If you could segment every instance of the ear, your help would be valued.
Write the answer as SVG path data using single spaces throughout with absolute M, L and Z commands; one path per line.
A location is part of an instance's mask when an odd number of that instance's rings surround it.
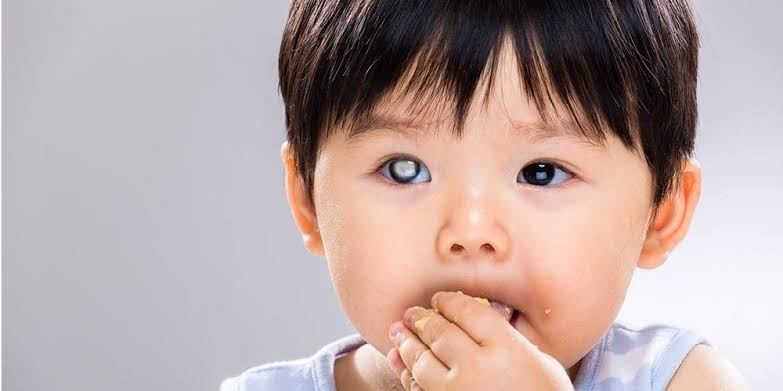
M 319 230 L 314 206 L 309 202 L 303 180 L 296 169 L 292 152 L 287 140 L 281 146 L 281 157 L 285 170 L 285 185 L 288 202 L 292 215 L 301 234 L 305 246 L 313 255 L 320 256 L 324 256 L 324 250 Z
M 679 181 L 673 186 L 673 194 L 662 203 L 655 219 L 650 223 L 637 266 L 644 269 L 655 269 L 665 262 L 673 249 L 685 236 L 691 222 L 697 204 L 700 198 L 701 188 L 701 170 L 699 162 L 694 158 L 688 158 Z

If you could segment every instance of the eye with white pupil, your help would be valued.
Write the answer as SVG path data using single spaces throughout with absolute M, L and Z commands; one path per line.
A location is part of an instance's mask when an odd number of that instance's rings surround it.
M 414 179 L 416 175 L 420 170 L 419 163 L 409 160 L 394 160 L 390 165 L 390 173 L 394 178 L 396 180 L 400 182 L 407 183 Z

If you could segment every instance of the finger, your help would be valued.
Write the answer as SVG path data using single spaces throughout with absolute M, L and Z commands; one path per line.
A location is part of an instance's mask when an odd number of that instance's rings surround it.
M 476 353 L 478 346 L 473 339 L 458 326 L 436 312 L 419 307 L 413 307 L 406 311 L 404 318 L 406 324 L 446 367 L 454 369 L 464 358 Z
M 397 378 L 401 378 L 402 372 L 405 367 L 401 357 L 397 348 L 392 348 L 387 354 L 387 361 L 390 367 L 397 377 Z
M 442 364 L 431 350 L 425 350 L 418 358 L 411 369 L 414 382 L 411 387 L 412 390 L 418 389 L 435 390 L 444 389 L 444 385 L 447 379 L 449 370 L 443 367 Z
M 480 346 L 488 346 L 506 343 L 509 337 L 514 337 L 517 332 L 501 317 L 497 316 L 496 311 L 471 297 L 460 292 L 450 292 L 442 291 L 435 294 L 432 299 L 433 305 L 442 316 L 455 324 Z
M 411 391 L 414 380 L 411 372 L 408 368 L 404 368 L 402 372 L 400 378 L 401 383 L 406 391 Z
M 420 385 L 427 389 L 438 389 L 434 385 L 442 383 L 446 378 L 449 368 L 437 358 L 434 354 L 415 334 L 405 327 L 403 327 L 395 339 L 395 344 L 406 368 Z

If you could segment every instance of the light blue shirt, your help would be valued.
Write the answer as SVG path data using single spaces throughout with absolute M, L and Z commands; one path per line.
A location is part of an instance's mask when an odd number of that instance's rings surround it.
M 617 321 L 607 331 L 602 338 L 584 358 L 574 383 L 575 391 L 651 390 L 663 391 L 689 351 L 697 344 L 712 344 L 692 330 L 659 324 L 638 328 L 634 328 Z M 220 385 L 220 391 L 250 391 L 273 390 L 312 391 L 336 391 L 334 376 L 334 362 L 338 355 L 355 349 L 366 342 L 357 333 L 343 337 L 328 344 L 309 357 L 293 360 L 268 363 L 247 369 L 238 376 L 225 379 Z

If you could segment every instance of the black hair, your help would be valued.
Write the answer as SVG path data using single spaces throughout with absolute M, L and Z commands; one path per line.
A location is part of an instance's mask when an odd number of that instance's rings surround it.
M 380 100 L 400 87 L 418 102 L 432 102 L 434 96 L 446 97 L 453 112 L 455 129 L 459 133 L 479 83 L 485 79 L 490 86 L 498 63 L 498 53 L 504 41 L 512 43 L 523 87 L 545 121 L 555 102 L 561 102 L 580 132 L 588 139 L 604 141 L 608 130 L 633 152 L 640 147 L 653 178 L 651 197 L 656 210 L 669 193 L 694 145 L 696 120 L 696 85 L 699 43 L 697 31 L 688 0 L 372 0 L 293 0 L 279 51 L 279 88 L 285 104 L 285 124 L 297 169 L 307 189 L 309 200 L 313 201 L 313 174 L 321 143 L 338 124 L 351 124 L 368 117 Z

